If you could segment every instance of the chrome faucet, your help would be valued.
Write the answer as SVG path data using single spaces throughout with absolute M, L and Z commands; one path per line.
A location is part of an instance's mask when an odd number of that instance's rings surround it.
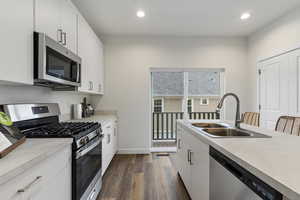
M 224 101 L 227 98 L 225 97 L 232 96 L 236 99 L 237 104 L 236 111 L 235 126 L 236 128 L 240 128 L 240 124 L 242 121 L 240 115 L 240 101 L 237 95 L 233 93 L 228 93 L 224 95 L 221 99 L 217 106 L 217 112 L 219 112 L 223 105 Z

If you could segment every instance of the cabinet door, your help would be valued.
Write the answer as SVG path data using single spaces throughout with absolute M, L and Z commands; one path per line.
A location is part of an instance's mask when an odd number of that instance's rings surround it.
M 176 134 L 177 136 L 177 149 L 176 153 L 171 154 L 171 160 L 174 167 L 177 172 L 180 173 L 179 171 L 181 171 L 182 160 L 180 155 L 182 154 L 182 144 L 181 146 L 182 140 L 181 134 L 182 130 L 178 127 L 177 128 Z
M 0 8 L 0 23 L 1 27 L 0 32 L 1 37 L 0 38 L 0 54 L 2 55 L 0 61 L 0 81 L 6 81 L 15 83 L 28 84 L 33 84 L 33 12 L 34 4 L 33 0 L 20 1 L 18 0 L 2 0 L 1 2 L 2 6 Z
M 63 44 L 74 53 L 77 54 L 77 13 L 70 0 L 62 0 L 62 20 L 63 40 Z
M 104 137 L 102 141 L 102 167 L 102 174 L 104 174 L 111 161 L 114 154 L 113 152 L 112 137 L 113 133 L 112 130 L 112 126 L 110 122 L 109 124 L 107 124 L 103 127 L 103 131 Z
M 117 151 L 118 147 L 118 136 L 117 138 L 118 133 L 117 122 L 114 123 L 113 136 L 113 155 L 115 155 Z
M 209 200 L 209 146 L 203 143 L 192 135 L 189 135 L 192 137 L 190 141 L 191 143 L 192 148 L 191 159 L 191 187 L 190 196 L 194 199 Z
M 92 49 L 90 61 L 91 61 L 91 66 L 89 70 L 89 77 L 92 83 L 92 92 L 94 93 L 98 93 L 98 86 L 99 80 L 98 82 L 99 72 L 99 59 L 100 55 L 99 42 L 98 38 L 94 32 L 92 32 L 91 39 L 92 39 L 92 43 L 90 47 Z
M 102 79 L 103 58 L 103 53 L 102 44 L 97 35 L 92 31 L 91 38 L 92 42 L 90 46 L 90 49 L 92 49 L 92 51 L 90 51 L 91 57 L 90 56 L 91 67 L 89 70 L 89 78 L 92 83 L 92 93 L 97 94 L 102 94 L 103 87 L 102 84 Z
M 28 200 L 54 200 L 52 199 L 59 200 L 64 200 L 71 199 L 71 180 L 70 180 L 72 168 L 71 170 L 71 161 L 68 165 L 56 174 L 48 181 L 43 183 L 43 186 L 36 191 L 31 193 L 29 196 Z
M 62 0 L 35 0 L 35 31 L 40 32 L 46 33 L 48 36 L 55 40 L 59 42 L 62 42 L 62 38 L 61 31 L 62 27 L 61 26 L 61 21 L 62 15 L 61 17 L 62 9 Z
M 91 61 L 92 63 L 92 58 L 91 54 L 94 52 L 91 50 L 91 46 L 93 46 L 92 41 L 91 41 L 93 36 L 90 28 L 88 24 L 82 16 L 78 16 L 78 54 L 81 58 L 82 59 L 81 68 L 81 87 L 79 87 L 79 91 L 88 93 L 91 92 L 91 76 L 90 72 L 92 67 Z
M 188 133 L 184 130 L 183 129 L 181 135 L 182 133 L 181 139 L 182 137 L 181 144 L 181 149 L 179 153 L 180 161 L 179 173 L 185 185 L 186 189 L 187 189 L 189 193 L 191 189 L 191 169 L 189 161 L 189 157 L 191 149 L 189 142 Z
M 96 67 L 95 71 L 97 72 L 96 75 L 95 79 L 96 87 L 96 92 L 99 94 L 104 94 L 104 71 L 103 54 L 103 45 L 101 41 L 97 36 L 97 44 L 96 49 L 97 47 L 96 62 Z
M 71 156 L 71 145 L 63 149 L 46 159 L 37 164 L 30 169 L 28 169 L 9 181 L 1 185 L 0 189 L 1 199 L 5 199 L 14 200 L 18 199 L 25 200 L 51 200 L 49 199 L 64 200 L 71 198 Z

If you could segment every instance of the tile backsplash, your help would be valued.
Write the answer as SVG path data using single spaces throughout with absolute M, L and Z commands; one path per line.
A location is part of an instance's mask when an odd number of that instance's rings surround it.
M 87 97 L 89 101 L 90 96 L 82 94 L 76 92 L 62 91 L 54 91 L 49 88 L 40 87 L 36 86 L 18 86 L 4 85 L 0 85 L 0 104 L 21 103 L 59 103 L 62 115 L 64 119 L 69 118 L 71 111 L 71 105 L 74 104 L 81 103 L 83 98 Z

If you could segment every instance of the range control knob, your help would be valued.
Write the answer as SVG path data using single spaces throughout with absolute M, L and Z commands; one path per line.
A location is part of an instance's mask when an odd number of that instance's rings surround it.
M 86 143 L 86 142 L 85 138 L 81 138 L 83 139 L 80 139 L 79 144 L 81 145 L 85 145 Z

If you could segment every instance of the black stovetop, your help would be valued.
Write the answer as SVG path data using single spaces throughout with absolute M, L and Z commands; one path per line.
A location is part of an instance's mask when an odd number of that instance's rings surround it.
M 78 139 L 97 129 L 101 128 L 101 126 L 99 123 L 89 122 L 64 122 L 62 123 L 54 123 L 36 127 L 25 129 L 21 131 L 26 137 L 31 138 L 64 138 L 69 137 Z

